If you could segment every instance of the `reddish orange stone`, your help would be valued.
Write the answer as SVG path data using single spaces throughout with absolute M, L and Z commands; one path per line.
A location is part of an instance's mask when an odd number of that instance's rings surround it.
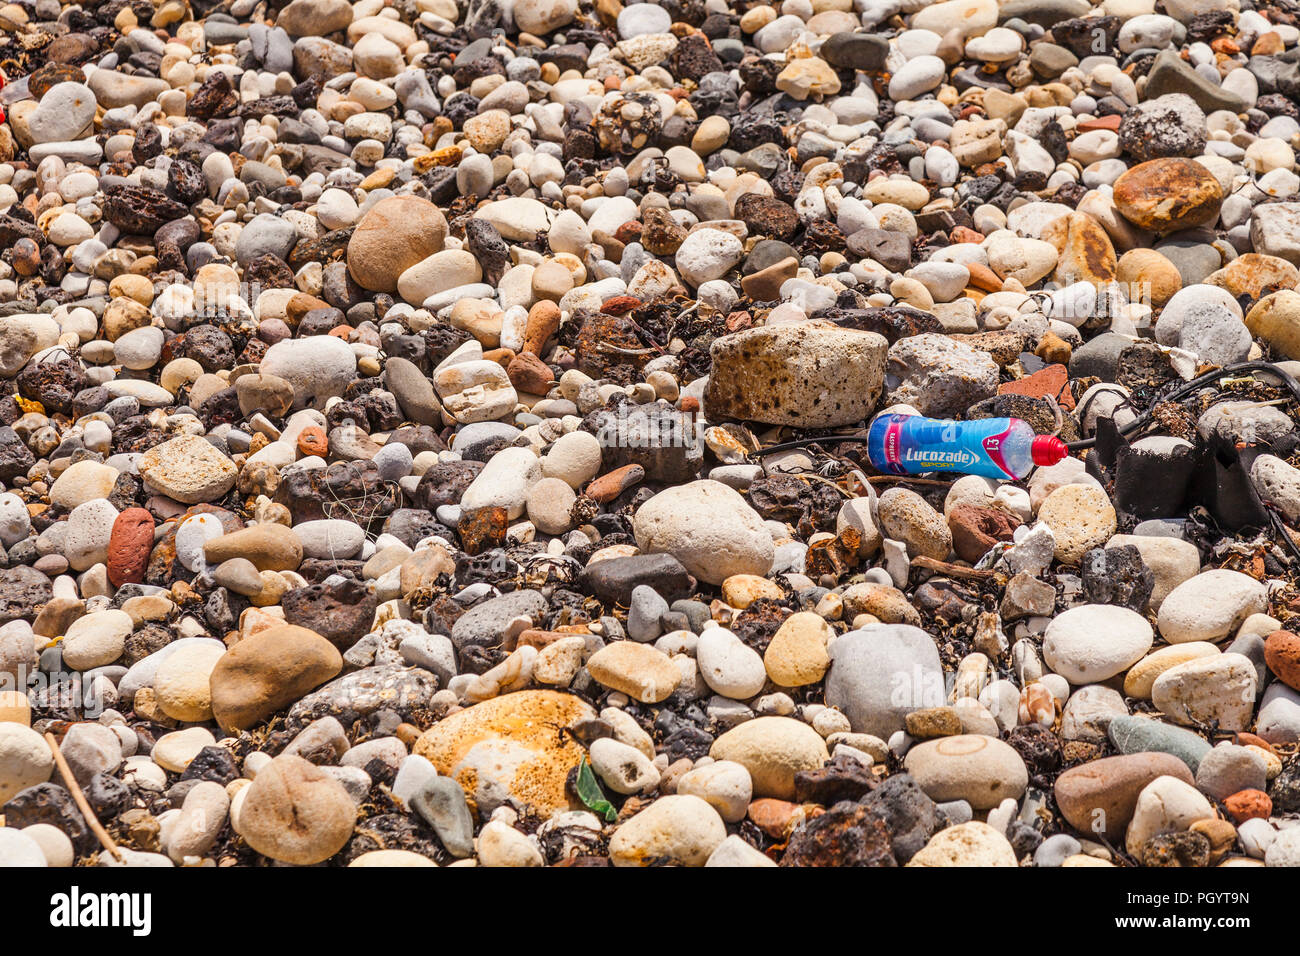
M 748 818 L 767 835 L 776 840 L 784 840 L 796 814 L 801 809 L 799 804 L 772 798 L 761 798 L 750 802 L 747 811 Z
M 1272 802 L 1270 797 L 1263 791 L 1252 789 L 1240 791 L 1229 796 L 1224 801 L 1224 807 L 1232 818 L 1239 824 L 1247 820 L 1256 818 L 1267 819 L 1272 815 Z
M 591 481 L 586 488 L 585 494 L 600 504 L 604 504 L 615 499 L 626 490 L 644 479 L 645 471 L 641 465 L 629 464 L 616 469 Z
M 113 522 L 107 553 L 107 573 L 110 582 L 115 588 L 127 583 L 139 583 L 143 581 L 145 572 L 154 543 L 154 521 L 151 513 L 142 508 L 132 507 L 121 512 Z
M 977 263 L 968 263 L 967 266 L 973 286 L 986 292 L 999 292 L 1002 287 L 1002 280 L 987 266 Z
M 1259 736 L 1249 732 L 1241 731 L 1234 734 L 1234 743 L 1240 746 L 1254 746 L 1263 750 L 1268 753 L 1276 755 L 1276 752 L 1272 745 Z
M 951 240 L 955 243 L 979 243 L 983 242 L 985 238 L 984 234 L 970 228 L 963 226 L 957 226 L 950 233 Z
M 637 240 L 641 236 L 642 227 L 640 222 L 634 220 L 623 223 L 617 230 L 614 235 L 615 239 L 626 244 Z
M 549 390 L 554 379 L 551 369 L 535 353 L 525 352 L 512 358 L 506 370 L 512 385 L 520 392 L 533 395 L 544 395 Z
M 328 439 L 324 429 L 318 426 L 308 426 L 301 431 L 297 440 L 297 447 L 304 456 L 319 456 L 323 458 L 328 454 Z
M 557 304 L 548 300 L 540 300 L 530 308 L 526 323 L 523 350 L 540 356 L 546 343 L 557 331 L 560 323 L 561 314 Z
M 329 335 L 348 341 L 350 336 L 354 330 L 351 326 L 345 324 L 337 326 L 329 331 Z
M 998 389 L 998 394 L 1015 394 L 1028 396 L 1034 398 L 1052 397 L 1065 409 L 1074 408 L 1074 400 L 1068 388 L 1068 372 L 1066 366 L 1058 364 L 1049 366 L 1033 374 L 1012 382 L 1001 384 Z
M 1081 132 L 1097 130 L 1108 130 L 1113 131 L 1118 130 L 1122 117 L 1117 114 L 1100 117 L 1096 117 L 1085 120 L 1078 123 L 1076 128 Z
M 1269 634 L 1265 641 L 1265 660 L 1268 667 L 1283 683 L 1292 688 L 1300 688 L 1300 635 L 1283 629 Z
M 616 316 L 626 314 L 641 305 L 641 300 L 631 296 L 624 295 L 614 297 L 608 300 L 600 307 L 603 314 Z

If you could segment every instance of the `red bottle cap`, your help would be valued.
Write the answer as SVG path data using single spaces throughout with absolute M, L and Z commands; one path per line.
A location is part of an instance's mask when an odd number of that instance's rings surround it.
M 1031 456 L 1034 464 L 1040 466 L 1050 466 L 1056 464 L 1068 456 L 1068 448 L 1062 440 L 1054 436 L 1036 436 L 1031 442 Z

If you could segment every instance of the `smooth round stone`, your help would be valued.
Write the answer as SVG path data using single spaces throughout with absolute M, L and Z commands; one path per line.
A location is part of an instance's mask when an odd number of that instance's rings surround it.
M 1138 662 L 1151 648 L 1154 638 L 1152 628 L 1142 616 L 1128 609 L 1112 605 L 1084 605 L 1066 611 L 1054 618 L 1044 634 L 1043 648 L 1044 658 L 1051 669 L 1076 685 L 1096 683 L 1120 674 Z
M 54 767 L 53 755 L 42 735 L 22 724 L 6 720 L 0 723 L 0 802 L 6 802 L 22 789 L 47 781 Z
M 167 658 L 159 667 L 153 682 L 154 693 L 163 712 L 177 721 L 196 723 L 212 719 L 212 704 L 209 680 L 213 669 L 226 650 L 205 644 L 196 644 L 181 649 Z
M 633 518 L 633 528 L 638 547 L 645 553 L 671 553 L 698 579 L 717 585 L 734 574 L 766 575 L 772 566 L 774 547 L 771 536 L 758 515 L 738 492 L 718 482 L 705 479 L 667 489 L 643 504 Z
M 784 687 L 798 687 L 820 681 L 831 663 L 826 647 L 833 634 L 828 624 L 820 615 L 809 612 L 798 612 L 785 620 L 769 643 L 764 653 L 763 662 L 768 675 L 776 685 Z
M 667 863 L 683 866 L 703 866 L 713 852 L 727 837 L 726 826 L 716 810 L 705 800 L 693 795 L 681 794 L 661 797 L 619 826 L 610 841 L 609 850 L 611 862 L 616 866 L 644 866 Z
M 619 794 L 634 794 L 659 785 L 660 773 L 646 755 L 635 748 L 611 738 L 602 738 L 592 742 L 589 753 L 592 768 L 609 787 Z
M 1213 820 L 1216 816 L 1214 809 L 1207 799 L 1191 784 L 1172 776 L 1160 776 L 1146 786 L 1139 795 L 1125 837 L 1127 852 L 1137 853 L 1150 838 L 1160 833 L 1183 831 L 1199 820 Z
M 696 657 L 701 677 L 717 693 L 738 700 L 747 700 L 760 692 L 766 680 L 766 674 L 761 657 L 733 633 L 722 627 L 706 628 L 699 638 L 696 651 Z
M 90 613 L 74 621 L 67 629 L 62 644 L 64 662 L 70 667 L 82 671 L 111 664 L 121 656 L 125 646 L 125 639 L 133 629 L 134 623 L 128 614 L 115 608 Z
M 1115 748 L 1126 755 L 1151 751 L 1166 753 L 1176 757 L 1195 773 L 1200 761 L 1210 749 L 1210 744 L 1202 737 L 1190 731 L 1151 717 L 1127 716 L 1113 719 L 1107 729 L 1107 734 Z
M 30 867 L 43 868 L 47 866 L 47 861 L 39 843 L 31 836 L 20 830 L 10 827 L 0 827 L 0 868 L 13 867 Z
M 794 777 L 799 771 L 819 769 L 830 757 L 821 736 L 807 724 L 791 718 L 771 716 L 747 720 L 717 738 L 710 750 L 710 756 L 719 761 L 732 761 L 745 767 L 751 775 L 755 796 L 789 800 L 794 798 L 795 790 Z
M 217 741 L 210 731 L 203 727 L 191 727 L 163 735 L 156 742 L 151 753 L 153 761 L 162 768 L 174 773 L 180 773 L 184 771 L 204 747 L 213 746 Z
M 1173 589 L 1161 604 L 1158 619 L 1158 628 L 1161 636 L 1171 644 L 1195 641 L 1217 642 L 1231 635 L 1250 614 L 1267 612 L 1267 589 L 1264 584 L 1240 572 L 1222 569 L 1204 571 Z
M 395 442 L 391 442 L 381 447 L 372 460 L 373 460 L 382 478 L 387 481 L 397 481 L 410 474 L 414 459 L 409 447 L 403 444 Z
M 677 793 L 697 796 L 709 803 L 727 823 L 737 823 L 744 818 L 753 793 L 752 779 L 747 769 L 738 763 L 730 761 L 717 761 L 710 764 L 696 768 L 682 775 L 677 782 Z
M 575 431 L 563 435 L 555 441 L 542 460 L 542 472 L 545 477 L 559 478 L 575 489 L 582 487 L 599 473 L 602 461 L 602 451 L 599 439 L 587 431 Z
M 889 95 L 892 100 L 898 101 L 914 99 L 938 86 L 942 81 L 946 73 L 946 66 L 941 58 L 933 55 L 922 55 L 910 60 L 891 77 L 889 87 Z
M 183 567 L 193 572 L 202 571 L 206 566 L 204 547 L 210 541 L 222 536 L 224 531 L 220 521 L 214 514 L 197 514 L 185 519 L 177 530 L 175 540 L 176 561 Z
M 919 743 L 910 749 L 904 761 L 904 767 L 931 799 L 938 801 L 965 800 L 975 809 L 991 809 L 1007 798 L 1018 799 L 1028 784 L 1028 772 L 1020 755 L 1009 745 L 988 736 L 962 734 Z
M 1221 653 L 1218 647 L 1207 642 L 1191 642 L 1160 648 L 1134 664 L 1125 676 L 1124 685 L 1125 695 L 1137 699 L 1150 699 L 1152 686 L 1157 678 L 1168 669 L 1182 663 L 1204 657 L 1212 657 Z
M 1159 676 L 1152 686 L 1152 702 L 1165 714 L 1178 723 L 1193 726 L 1217 726 L 1220 731 L 1242 731 L 1250 725 L 1256 697 L 1257 674 L 1254 663 L 1242 654 L 1226 653 L 1217 656 L 1201 658 L 1176 665 Z
M 39 845 L 48 867 L 70 867 L 75 863 L 76 852 L 70 839 L 63 831 L 50 824 L 39 823 L 21 828 L 21 832 L 32 839 Z
M 872 734 L 883 739 L 904 728 L 905 716 L 913 710 L 944 705 L 947 699 L 942 670 L 933 638 L 920 628 L 904 624 L 874 625 L 839 636 L 828 646 L 832 665 L 826 680 L 825 703 L 842 711 L 850 718 L 853 732 Z M 899 694 L 898 674 L 908 675 L 904 693 Z
M 283 754 L 259 771 L 243 800 L 238 817 L 238 831 L 255 851 L 274 860 L 299 865 L 310 865 L 324 861 L 342 849 L 351 836 L 357 811 L 352 798 L 341 784 L 322 769 L 293 754 Z
M 672 24 L 672 17 L 666 9 L 651 3 L 635 3 L 624 8 L 617 17 L 616 26 L 620 39 L 626 40 L 641 35 L 667 33 Z
M 356 556 L 361 550 L 365 542 L 365 531 L 358 525 L 345 519 L 321 519 L 295 524 L 293 531 L 301 543 L 304 558 L 347 559 Z
M 260 593 L 264 584 L 261 574 L 252 562 L 244 558 L 233 558 L 221 563 L 213 572 L 213 579 L 220 586 L 247 597 L 253 597 Z
M 682 674 L 668 656 L 651 646 L 631 641 L 615 641 L 600 649 L 588 659 L 587 666 L 592 678 L 603 686 L 623 693 L 643 703 L 657 703 L 669 697 L 681 682 Z
M 1265 790 L 1267 785 L 1267 768 L 1264 760 L 1256 749 L 1222 742 L 1210 751 L 1202 760 L 1198 768 L 1195 781 L 1197 788 L 1215 800 L 1222 801 L 1233 794 L 1243 790 Z
M 1159 777 L 1170 776 L 1191 785 L 1193 778 L 1187 766 L 1172 754 L 1143 752 L 1094 760 L 1068 769 L 1058 777 L 1055 786 L 1055 797 L 1062 814 L 1072 827 L 1084 834 L 1100 834 L 1113 841 L 1121 837 L 1132 817 L 1139 795 L 1146 786 Z

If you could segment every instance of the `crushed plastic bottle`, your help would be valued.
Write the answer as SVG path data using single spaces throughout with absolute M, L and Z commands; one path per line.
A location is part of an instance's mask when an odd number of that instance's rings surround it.
M 942 471 L 951 471 L 997 479 L 1016 480 L 1023 478 L 1036 466 L 1054 465 L 1068 456 L 1068 448 L 1059 438 L 1035 434 L 1028 422 L 1013 418 L 997 418 L 968 421 L 940 420 L 911 415 L 881 413 L 870 423 L 866 452 L 872 465 L 881 472 L 898 475 Z

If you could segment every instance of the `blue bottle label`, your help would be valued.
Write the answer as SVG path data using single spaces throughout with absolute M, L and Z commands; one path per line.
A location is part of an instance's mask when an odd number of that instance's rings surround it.
M 1012 432 L 1012 422 L 1006 419 L 969 422 L 927 419 L 909 415 L 887 415 L 872 423 L 868 438 L 868 453 L 874 465 L 883 472 L 900 475 L 932 471 L 955 471 L 1014 479 L 1018 477 L 1007 464 L 1003 451 L 1003 443 Z M 988 427 L 998 428 L 997 433 L 981 436 L 977 432 Z

